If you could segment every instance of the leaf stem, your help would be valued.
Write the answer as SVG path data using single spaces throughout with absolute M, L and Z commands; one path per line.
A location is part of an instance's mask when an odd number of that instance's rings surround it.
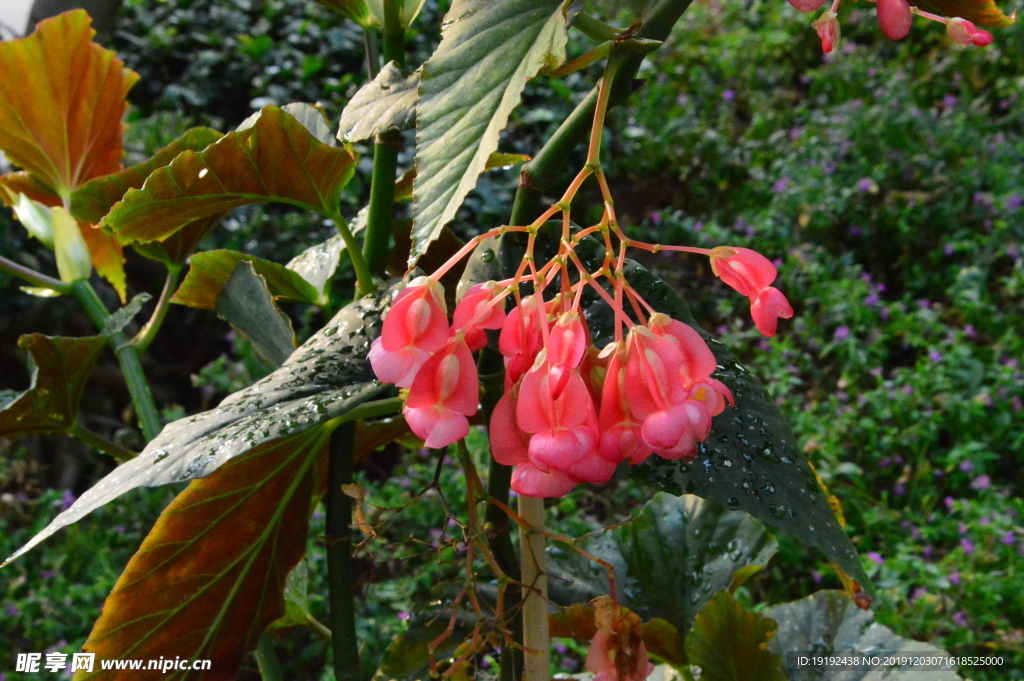
M 352 499 L 343 493 L 342 486 L 351 483 L 353 478 L 353 456 L 356 427 L 353 420 L 339 426 L 331 436 L 329 459 L 328 486 L 325 500 L 326 512 L 326 545 L 333 657 L 336 681 L 360 681 L 361 673 L 355 617 L 355 583 L 352 550 Z
M 123 463 L 137 457 L 138 453 L 122 447 L 108 440 L 76 423 L 69 430 L 69 434 L 95 449 L 111 456 L 118 461 Z
M 267 632 L 260 636 L 255 654 L 258 668 L 263 681 L 283 681 L 283 673 L 278 659 L 273 647 L 273 640 Z
M 388 130 L 377 135 L 375 141 L 368 216 L 363 245 L 363 255 L 372 274 L 383 278 L 392 231 L 397 164 L 402 142 L 401 130 Z M 405 31 L 400 22 L 400 0 L 384 0 L 385 23 L 383 33 L 383 59 L 385 64 L 394 61 L 399 68 L 404 67 L 406 59 L 405 48 Z
M 71 284 L 53 278 L 38 272 L 6 258 L 0 255 L 0 270 L 18 278 L 34 286 L 53 290 L 61 294 L 69 294 L 72 288 Z
M 334 221 L 337 231 L 344 241 L 356 275 L 357 298 L 371 293 L 374 289 L 373 277 L 368 267 L 358 243 L 348 226 L 347 222 L 339 212 L 336 212 L 329 217 Z
M 154 340 L 164 321 L 170 306 L 171 300 L 175 292 L 182 267 L 181 265 L 169 266 L 165 283 L 151 318 L 139 332 L 131 342 L 139 352 L 144 352 Z
M 137 349 L 131 344 L 121 331 L 109 336 L 108 340 L 116 355 L 122 370 L 145 439 L 149 441 L 156 437 L 163 428 L 147 381 L 145 377 Z M 76 298 L 97 328 L 102 328 L 110 314 L 88 281 L 83 279 L 71 283 L 71 294 Z

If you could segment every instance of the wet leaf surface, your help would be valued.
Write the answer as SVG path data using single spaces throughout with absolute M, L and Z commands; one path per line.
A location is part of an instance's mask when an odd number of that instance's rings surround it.
M 211 659 L 210 672 L 114 670 L 76 673 L 75 680 L 235 679 L 246 655 L 253 649 L 265 628 L 284 614 L 286 578 L 305 553 L 311 501 L 319 479 L 326 475 L 326 448 L 330 434 L 327 429 L 311 429 L 291 438 L 266 443 L 230 461 L 207 478 L 193 481 L 164 511 L 116 583 L 83 649 L 102 659 L 162 658 Z
M 892 653 L 913 653 L 926 656 L 947 655 L 932 645 L 900 637 L 884 626 L 875 622 L 873 612 L 859 609 L 844 592 L 827 590 L 818 592 L 806 598 L 767 609 L 764 614 L 778 623 L 778 631 L 769 645 L 769 650 L 785 657 L 794 652 L 827 655 L 835 653 L 885 651 Z M 877 667 L 869 670 L 839 669 L 828 671 L 810 668 L 798 669 L 795 661 L 787 658 L 785 667 L 786 677 L 792 681 L 854 681 L 883 678 L 887 681 L 959 681 L 960 677 L 954 670 L 932 670 Z
M 371 342 L 380 332 L 381 315 L 390 301 L 392 292 L 383 289 L 373 295 L 346 306 L 320 331 L 293 353 L 282 367 L 249 387 L 226 398 L 217 408 L 171 423 L 134 459 L 120 466 L 87 491 L 7 561 L 14 559 L 63 527 L 74 522 L 131 489 L 143 486 L 156 486 L 208 476 L 227 462 L 265 443 L 294 436 L 350 411 L 359 405 L 380 395 L 386 389 L 375 378 L 366 357 Z
M 40 334 L 32 334 L 19 337 L 18 346 L 29 354 L 31 381 L 29 389 L 21 393 L 5 390 L 0 398 L 0 435 L 11 436 L 32 433 L 50 433 L 63 432 L 74 424 L 77 418 L 82 392 L 99 356 L 108 341 L 102 336 L 79 338 L 51 337 Z
M 255 271 L 252 263 L 242 260 L 235 267 L 216 300 L 216 310 L 218 315 L 252 342 L 255 349 L 272 367 L 280 367 L 295 349 L 296 341 L 290 318 L 278 309 L 265 279 Z
M 171 164 L 152 173 L 140 190 L 130 189 L 122 201 L 115 205 L 103 220 L 102 227 L 113 231 L 122 243 L 160 241 L 190 223 L 240 206 L 258 202 L 283 202 L 327 215 L 336 212 L 339 193 L 354 173 L 356 158 L 344 149 L 331 147 L 317 140 L 303 124 L 280 108 L 269 106 L 263 109 L 251 127 L 227 134 L 201 152 L 186 151 L 178 155 Z
M 247 262 L 266 282 L 268 288 L 273 296 L 318 305 L 323 303 L 320 292 L 299 273 L 288 267 L 244 253 L 223 249 L 196 253 L 190 260 L 188 273 L 172 298 L 171 302 L 201 309 L 215 309 L 217 298 L 240 262 Z
M 776 542 L 759 522 L 744 513 L 730 511 L 721 505 L 691 496 L 679 497 L 659 492 L 635 517 L 612 530 L 581 542 L 579 547 L 613 565 L 619 603 L 639 615 L 644 622 L 659 617 L 674 626 L 682 640 L 686 637 L 695 615 L 716 592 L 729 587 L 735 571 L 751 564 L 765 565 L 777 549 Z M 552 600 L 559 604 L 584 603 L 609 592 L 606 569 L 568 548 L 554 543 L 549 549 L 549 588 Z
M 324 241 L 307 249 L 288 262 L 285 267 L 299 275 L 313 287 L 321 301 L 327 301 L 329 285 L 336 271 L 345 248 L 344 242 L 340 235 L 336 235 Z
M 440 46 L 422 68 L 417 109 L 417 136 L 416 165 L 419 173 L 415 185 L 413 246 L 409 260 L 414 263 L 456 213 L 464 198 L 475 186 L 491 152 L 497 149 L 500 131 L 504 128 L 511 112 L 518 104 L 524 85 L 546 64 L 555 65 L 564 60 L 567 35 L 563 0 L 522 0 L 513 3 L 484 0 L 455 0 L 445 19 Z

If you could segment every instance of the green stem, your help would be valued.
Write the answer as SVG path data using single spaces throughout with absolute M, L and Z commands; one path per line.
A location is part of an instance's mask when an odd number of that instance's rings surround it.
M 156 437 L 162 428 L 159 416 L 136 349 L 122 332 L 116 332 L 109 337 L 109 343 L 113 349 L 121 367 L 145 439 L 149 441 Z M 102 328 L 110 314 L 88 281 L 83 279 L 71 283 L 71 293 L 79 302 L 97 328 Z
M 622 31 L 584 13 L 580 13 L 576 17 L 573 27 L 577 29 L 585 35 L 593 39 L 598 42 L 602 42 L 614 39 Z
M 357 297 L 369 294 L 374 290 L 373 276 L 368 267 L 359 246 L 346 221 L 339 212 L 330 216 L 336 226 L 337 231 L 344 241 L 355 272 L 356 278 Z
M 70 293 L 72 288 L 71 284 L 53 278 L 35 271 L 18 263 L 1 256 L 0 257 L 0 270 L 18 278 L 34 286 L 53 290 L 61 294 L 66 294 Z
M 276 654 L 273 648 L 273 641 L 271 637 L 267 632 L 260 636 L 255 654 L 259 671 L 263 681 L 283 681 L 283 672 Z
M 138 352 L 144 352 L 156 337 L 165 319 L 170 306 L 171 300 L 175 292 L 182 267 L 178 265 L 168 266 L 168 271 L 164 286 L 151 318 L 132 341 Z
M 558 175 L 571 154 L 588 135 L 590 131 L 598 98 L 598 88 L 594 88 L 561 125 L 533 159 L 523 167 L 513 207 L 513 217 L 519 218 L 512 225 L 529 224 L 539 213 L 543 192 L 557 183 Z M 647 18 L 635 37 L 651 40 L 665 40 L 676 22 L 693 0 L 668 0 Z M 623 102 L 631 94 L 633 80 L 644 58 L 644 54 L 637 53 L 626 56 L 619 68 L 611 86 L 608 107 L 615 106 Z
M 401 131 L 389 130 L 376 135 L 367 225 L 363 245 L 363 253 L 371 273 L 379 277 L 384 277 L 390 240 L 393 230 L 394 197 L 398 159 L 402 140 Z M 405 31 L 400 22 L 399 11 L 400 0 L 384 0 L 385 22 L 383 33 L 383 59 L 385 64 L 394 61 L 401 69 L 405 64 Z
M 380 59 L 378 43 L 378 35 L 375 29 L 367 27 L 364 31 L 364 40 L 365 56 L 367 63 L 367 72 L 369 81 L 375 79 L 380 70 Z
M 138 455 L 138 453 L 127 449 L 107 440 L 106 439 L 76 423 L 69 431 L 69 434 L 95 449 L 111 456 L 118 461 L 122 463 L 130 460 Z
M 355 589 L 352 550 L 352 499 L 343 493 L 342 486 L 351 483 L 353 478 L 353 454 L 355 434 L 355 422 L 349 422 L 339 426 L 331 436 L 327 494 L 325 499 L 326 511 L 326 545 L 333 655 L 336 681 L 360 681 L 361 674 L 355 618 Z

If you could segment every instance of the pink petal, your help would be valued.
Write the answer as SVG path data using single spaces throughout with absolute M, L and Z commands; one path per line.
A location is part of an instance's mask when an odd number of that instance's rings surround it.
M 643 421 L 642 432 L 645 443 L 656 450 L 674 448 L 683 437 L 692 439 L 688 419 L 680 418 L 680 414 L 671 409 L 652 413 Z
M 712 268 L 715 274 L 731 287 L 748 297 L 769 286 L 775 280 L 777 273 L 775 266 L 764 256 L 750 249 L 742 248 L 722 247 L 724 251 L 731 255 L 717 255 L 713 254 L 711 258 Z
M 788 0 L 791 5 L 802 12 L 811 12 L 817 9 L 824 4 L 825 0 Z
M 520 430 L 515 420 L 516 402 L 511 392 L 506 392 L 499 400 L 492 413 L 489 428 L 489 435 L 492 455 L 498 463 L 510 466 L 529 462 L 528 448 L 529 436 Z
M 534 466 L 542 470 L 554 470 L 566 472 L 586 453 L 576 435 L 571 430 L 559 429 L 534 434 L 530 439 L 529 448 L 529 457 Z
M 557 471 L 547 472 L 541 471 L 531 464 L 526 463 L 516 466 L 513 472 L 511 483 L 512 489 L 518 493 L 527 496 L 543 498 L 564 496 L 574 488 L 576 483 L 563 473 Z
M 573 479 L 582 482 L 587 482 L 601 484 L 608 482 L 616 470 L 616 464 L 606 460 L 595 453 L 592 453 L 576 462 L 566 473 Z
M 759 331 L 768 338 L 776 334 L 778 318 L 792 318 L 793 310 L 783 293 L 772 286 L 760 292 L 753 301 L 751 307 L 751 315 Z
M 909 32 L 913 17 L 910 6 L 906 0 L 877 0 L 876 11 L 879 24 L 886 36 L 893 40 L 903 39 Z
M 425 447 L 432 448 L 444 447 L 457 441 L 467 435 L 469 430 L 468 419 L 462 415 L 440 407 L 412 408 L 407 406 L 404 411 L 405 416 L 410 428 L 416 435 L 424 440 Z

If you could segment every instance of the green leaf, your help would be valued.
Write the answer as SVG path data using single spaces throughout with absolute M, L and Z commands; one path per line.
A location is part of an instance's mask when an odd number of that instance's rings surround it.
M 760 614 L 747 611 L 737 602 L 728 591 L 722 591 L 709 601 L 696 616 L 693 628 L 686 641 L 686 651 L 690 664 L 701 667 L 700 681 L 786 681 L 779 668 L 782 662 L 781 656 L 766 649 L 778 626 L 773 620 Z
M 336 140 L 331 130 L 330 123 L 323 112 L 315 106 L 307 103 L 298 102 L 282 105 L 281 109 L 305 127 L 312 136 L 322 143 L 328 146 L 336 146 Z M 236 132 L 242 131 L 251 128 L 261 116 L 262 111 L 251 115 L 236 127 Z
M 521 0 L 517 2 L 494 2 L 490 0 L 455 0 L 446 17 L 441 44 L 423 67 L 419 88 L 415 194 L 413 240 L 410 263 L 414 262 L 453 217 L 467 194 L 472 190 L 491 153 L 497 149 L 499 134 L 519 100 L 525 83 L 545 65 L 557 66 L 565 58 L 566 20 L 563 10 L 564 0 Z
M 104 323 L 100 331 L 100 335 L 108 337 L 117 333 L 124 329 L 141 310 L 142 306 L 146 304 L 151 298 L 151 295 L 147 293 L 140 293 L 135 296 L 125 305 L 110 315 Z
M 247 654 L 254 649 L 263 630 L 285 613 L 286 578 L 305 553 L 308 521 L 313 494 L 326 474 L 326 449 L 331 429 L 317 428 L 284 440 L 269 442 L 233 460 L 208 477 L 193 481 L 164 511 L 115 585 L 83 649 L 103 659 L 150 658 L 210 659 L 214 678 L 235 679 Z M 124 681 L 140 678 L 139 671 L 102 670 L 98 664 L 93 674 L 76 673 L 75 680 Z M 161 678 L 199 678 L 177 670 Z
M 0 400 L 0 435 L 11 436 L 32 433 L 61 433 L 76 423 L 81 396 L 88 378 L 107 341 L 103 336 L 82 338 L 50 337 L 40 334 L 32 334 L 19 337 L 18 346 L 28 353 L 31 378 L 30 388 L 20 394 L 6 390 Z
M 183 151 L 200 151 L 221 138 L 223 134 L 210 128 L 199 127 L 191 129 L 152 156 L 150 159 L 122 171 L 96 178 L 86 183 L 71 195 L 71 212 L 79 220 L 93 224 L 98 224 L 114 205 L 123 198 L 129 189 L 137 189 L 141 187 L 152 172 L 169 164 Z
M 299 273 L 288 267 L 247 254 L 229 250 L 215 250 L 198 253 L 191 257 L 189 271 L 170 302 L 201 309 L 215 309 L 217 299 L 228 280 L 240 262 L 249 262 L 255 271 L 265 279 L 268 289 L 275 298 L 284 298 L 316 305 L 324 305 L 322 294 Z
M 218 315 L 251 341 L 258 353 L 273 367 L 280 367 L 295 350 L 296 340 L 290 319 L 277 308 L 265 279 L 258 274 L 250 262 L 242 260 L 235 267 L 216 300 L 216 310 Z
M 367 5 L 366 0 L 315 0 L 320 4 L 339 13 L 343 16 L 355 22 L 364 28 L 374 25 L 376 21 L 372 16 Z
M 284 601 L 284 614 L 272 623 L 269 628 L 282 628 L 307 625 L 312 616 L 309 610 L 308 587 L 308 561 L 304 558 L 289 572 L 285 581 L 283 593 Z
M 77 521 L 92 511 L 136 487 L 164 485 L 208 476 L 224 464 L 267 442 L 291 437 L 331 420 L 348 414 L 365 402 L 379 396 L 385 389 L 376 379 L 366 357 L 371 341 L 380 334 L 381 315 L 390 301 L 392 291 L 383 290 L 344 307 L 328 324 L 293 353 L 282 367 L 251 386 L 228 397 L 217 408 L 170 423 L 139 456 L 120 466 L 87 491 L 5 562 L 15 559 L 63 527 Z
M 371 138 L 381 132 L 391 129 L 403 130 L 412 127 L 416 119 L 417 91 L 420 77 L 418 72 L 405 77 L 395 61 L 387 63 L 374 80 L 361 87 L 343 110 L 339 126 L 338 139 L 353 142 Z
M 658 492 L 635 517 L 613 530 L 580 543 L 581 548 L 614 566 L 619 602 L 646 621 L 656 618 L 667 620 L 685 639 L 696 613 L 716 592 L 729 586 L 736 570 L 751 564 L 765 565 L 777 549 L 776 543 L 761 524 L 746 514 L 728 510 L 724 506 L 692 496 L 678 497 Z M 609 592 L 606 570 L 570 549 L 554 545 L 549 550 L 550 594 L 558 604 L 582 603 Z
M 1015 21 L 1015 16 L 1007 17 L 997 6 L 993 0 L 920 0 L 914 4 L 922 9 L 934 12 L 943 16 L 963 18 L 980 26 L 999 28 L 1012 25 Z
M 330 282 L 334 275 L 340 262 L 341 256 L 345 249 L 344 241 L 340 235 L 335 235 L 324 241 L 307 249 L 288 262 L 285 267 L 299 275 L 316 290 L 321 306 L 329 301 L 328 291 Z
M 288 203 L 329 216 L 336 212 L 339 193 L 354 173 L 356 157 L 345 149 L 331 147 L 319 141 L 299 121 L 279 108 L 271 106 L 263 108 L 252 127 L 227 134 L 201 152 L 184 151 L 171 164 L 152 173 L 140 190 L 130 189 L 122 201 L 115 205 L 101 223 L 101 227 L 113 231 L 122 243 L 145 242 L 164 239 L 189 223 L 247 204 L 270 201 Z
M 855 651 L 885 651 L 893 653 L 911 653 L 927 656 L 945 656 L 945 652 L 929 644 L 915 641 L 898 636 L 886 627 L 874 621 L 873 613 L 858 608 L 843 591 L 820 591 L 806 598 L 767 609 L 764 614 L 778 623 L 778 631 L 768 646 L 770 651 L 785 657 L 788 678 L 792 681 L 836 681 L 853 678 L 883 678 L 887 681 L 959 681 L 960 678 L 954 670 L 943 671 L 902 668 L 880 668 L 859 671 L 838 669 L 824 671 L 805 667 L 799 670 L 791 657 L 795 654 L 812 652 L 818 656 Z

